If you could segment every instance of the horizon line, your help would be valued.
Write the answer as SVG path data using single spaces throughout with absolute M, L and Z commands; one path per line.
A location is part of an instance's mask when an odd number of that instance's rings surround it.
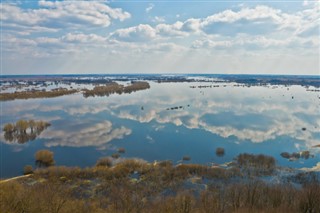
M 291 74 L 271 73 L 268 74 L 264 73 L 258 73 L 254 74 L 250 73 L 78 73 L 80 74 L 74 73 L 59 73 L 53 74 L 55 73 L 41 74 L 2 74 L 1 72 L 0 77 L 5 76 L 49 76 L 62 75 L 60 76 L 66 75 L 64 76 L 71 75 L 178 75 L 227 75 L 247 75 L 266 76 L 316 76 L 320 77 L 320 73 L 318 74 Z

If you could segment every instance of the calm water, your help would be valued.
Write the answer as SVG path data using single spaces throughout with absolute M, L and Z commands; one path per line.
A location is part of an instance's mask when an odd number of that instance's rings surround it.
M 300 86 L 236 87 L 234 83 L 150 83 L 151 89 L 123 95 L 112 95 L 108 97 L 83 98 L 82 94 L 70 95 L 56 98 L 20 100 L 1 102 L 1 129 L 5 123 L 25 119 L 44 120 L 50 122 L 51 126 L 43 132 L 36 140 L 22 144 L 6 142 L 1 134 L 1 177 L 7 177 L 21 174 L 24 166 L 28 164 L 34 165 L 34 153 L 41 149 L 49 149 L 54 152 L 56 165 L 79 166 L 83 167 L 93 166 L 99 157 L 108 156 L 117 152 L 118 147 L 124 147 L 127 152 L 120 157 L 129 158 L 139 158 L 149 161 L 170 159 L 175 163 L 179 163 L 184 155 L 188 155 L 192 159 L 187 163 L 201 163 L 206 164 L 212 162 L 222 164 L 230 161 L 240 153 L 260 153 L 273 156 L 277 159 L 279 165 L 298 168 L 315 166 L 320 160 L 320 148 L 311 148 L 320 143 L 319 93 L 311 92 Z M 307 150 L 315 155 L 314 158 L 289 161 L 280 156 L 281 152 L 297 152 Z M 224 147 L 227 153 L 222 157 L 216 156 L 215 151 L 217 147 Z M 197 85 L 219 85 L 219 87 L 205 88 L 189 88 Z M 177 106 L 182 108 L 172 110 L 166 109 Z

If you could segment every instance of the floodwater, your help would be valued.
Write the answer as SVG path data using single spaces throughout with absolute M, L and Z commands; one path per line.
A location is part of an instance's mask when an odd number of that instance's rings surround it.
M 313 167 L 320 161 L 320 148 L 312 147 L 320 143 L 319 94 L 301 86 L 247 86 L 234 83 L 215 83 L 209 82 L 187 83 L 158 83 L 150 82 L 151 89 L 121 95 L 115 94 L 105 97 L 95 97 L 85 98 L 80 94 L 69 95 L 55 98 L 19 100 L 1 102 L 1 128 L 8 122 L 14 123 L 20 119 L 32 119 L 50 122 L 51 126 L 46 129 L 34 140 L 22 144 L 6 141 L 2 133 L 0 138 L 1 148 L 1 177 L 9 177 L 21 174 L 25 165 L 35 165 L 34 155 L 37 150 L 46 149 L 53 151 L 56 165 L 77 166 L 84 167 L 93 166 L 99 158 L 112 155 L 121 147 L 125 148 L 126 152 L 121 154 L 121 158 L 139 158 L 150 162 L 162 160 L 171 160 L 175 163 L 181 163 L 183 156 L 190 156 L 191 160 L 184 163 L 221 164 L 229 162 L 240 153 L 249 153 L 269 155 L 275 157 L 279 165 L 296 168 Z M 280 156 L 282 152 L 292 152 L 310 151 L 311 155 L 309 159 L 302 158 L 291 161 Z M 219 146 L 225 149 L 225 156 L 216 156 L 216 150 Z M 198 88 L 198 86 L 210 86 L 203 88 Z

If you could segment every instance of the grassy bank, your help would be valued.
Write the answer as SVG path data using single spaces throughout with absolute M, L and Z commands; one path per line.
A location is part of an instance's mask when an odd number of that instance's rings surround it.
M 320 186 L 317 178 L 310 173 L 300 180 L 300 186 L 296 186 L 297 180 L 279 184 L 271 184 L 261 180 L 261 177 L 272 175 L 273 170 L 266 174 L 266 169 L 270 169 L 270 159 L 265 157 L 264 162 L 269 159 L 266 167 L 258 166 L 251 166 L 253 157 L 249 157 L 247 163 L 243 163 L 244 159 L 243 155 L 235 161 L 233 166 L 226 168 L 212 167 L 194 164 L 183 164 L 174 166 L 170 161 L 165 161 L 151 164 L 140 160 L 124 160 L 114 165 L 100 160 L 96 166 L 82 169 L 78 168 L 52 166 L 35 170 L 31 176 L 6 182 L 1 184 L 1 207 L 0 212 L 137 212 L 245 212 L 320 212 Z

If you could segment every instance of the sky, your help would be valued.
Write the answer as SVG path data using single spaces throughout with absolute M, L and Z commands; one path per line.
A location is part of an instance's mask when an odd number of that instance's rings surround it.
M 279 74 L 302 75 L 320 75 L 319 49 L 320 23 L 320 1 L 293 0 L 271 1 L 233 1 L 229 0 L 219 1 L 202 1 L 174 0 L 170 1 L 88 0 L 62 0 L 58 1 L 48 0 L 15 0 L 1 0 L 1 74 L 5 75 L 16 74 L 81 74 L 164 73 L 168 74 L 179 73 L 245 74 Z

